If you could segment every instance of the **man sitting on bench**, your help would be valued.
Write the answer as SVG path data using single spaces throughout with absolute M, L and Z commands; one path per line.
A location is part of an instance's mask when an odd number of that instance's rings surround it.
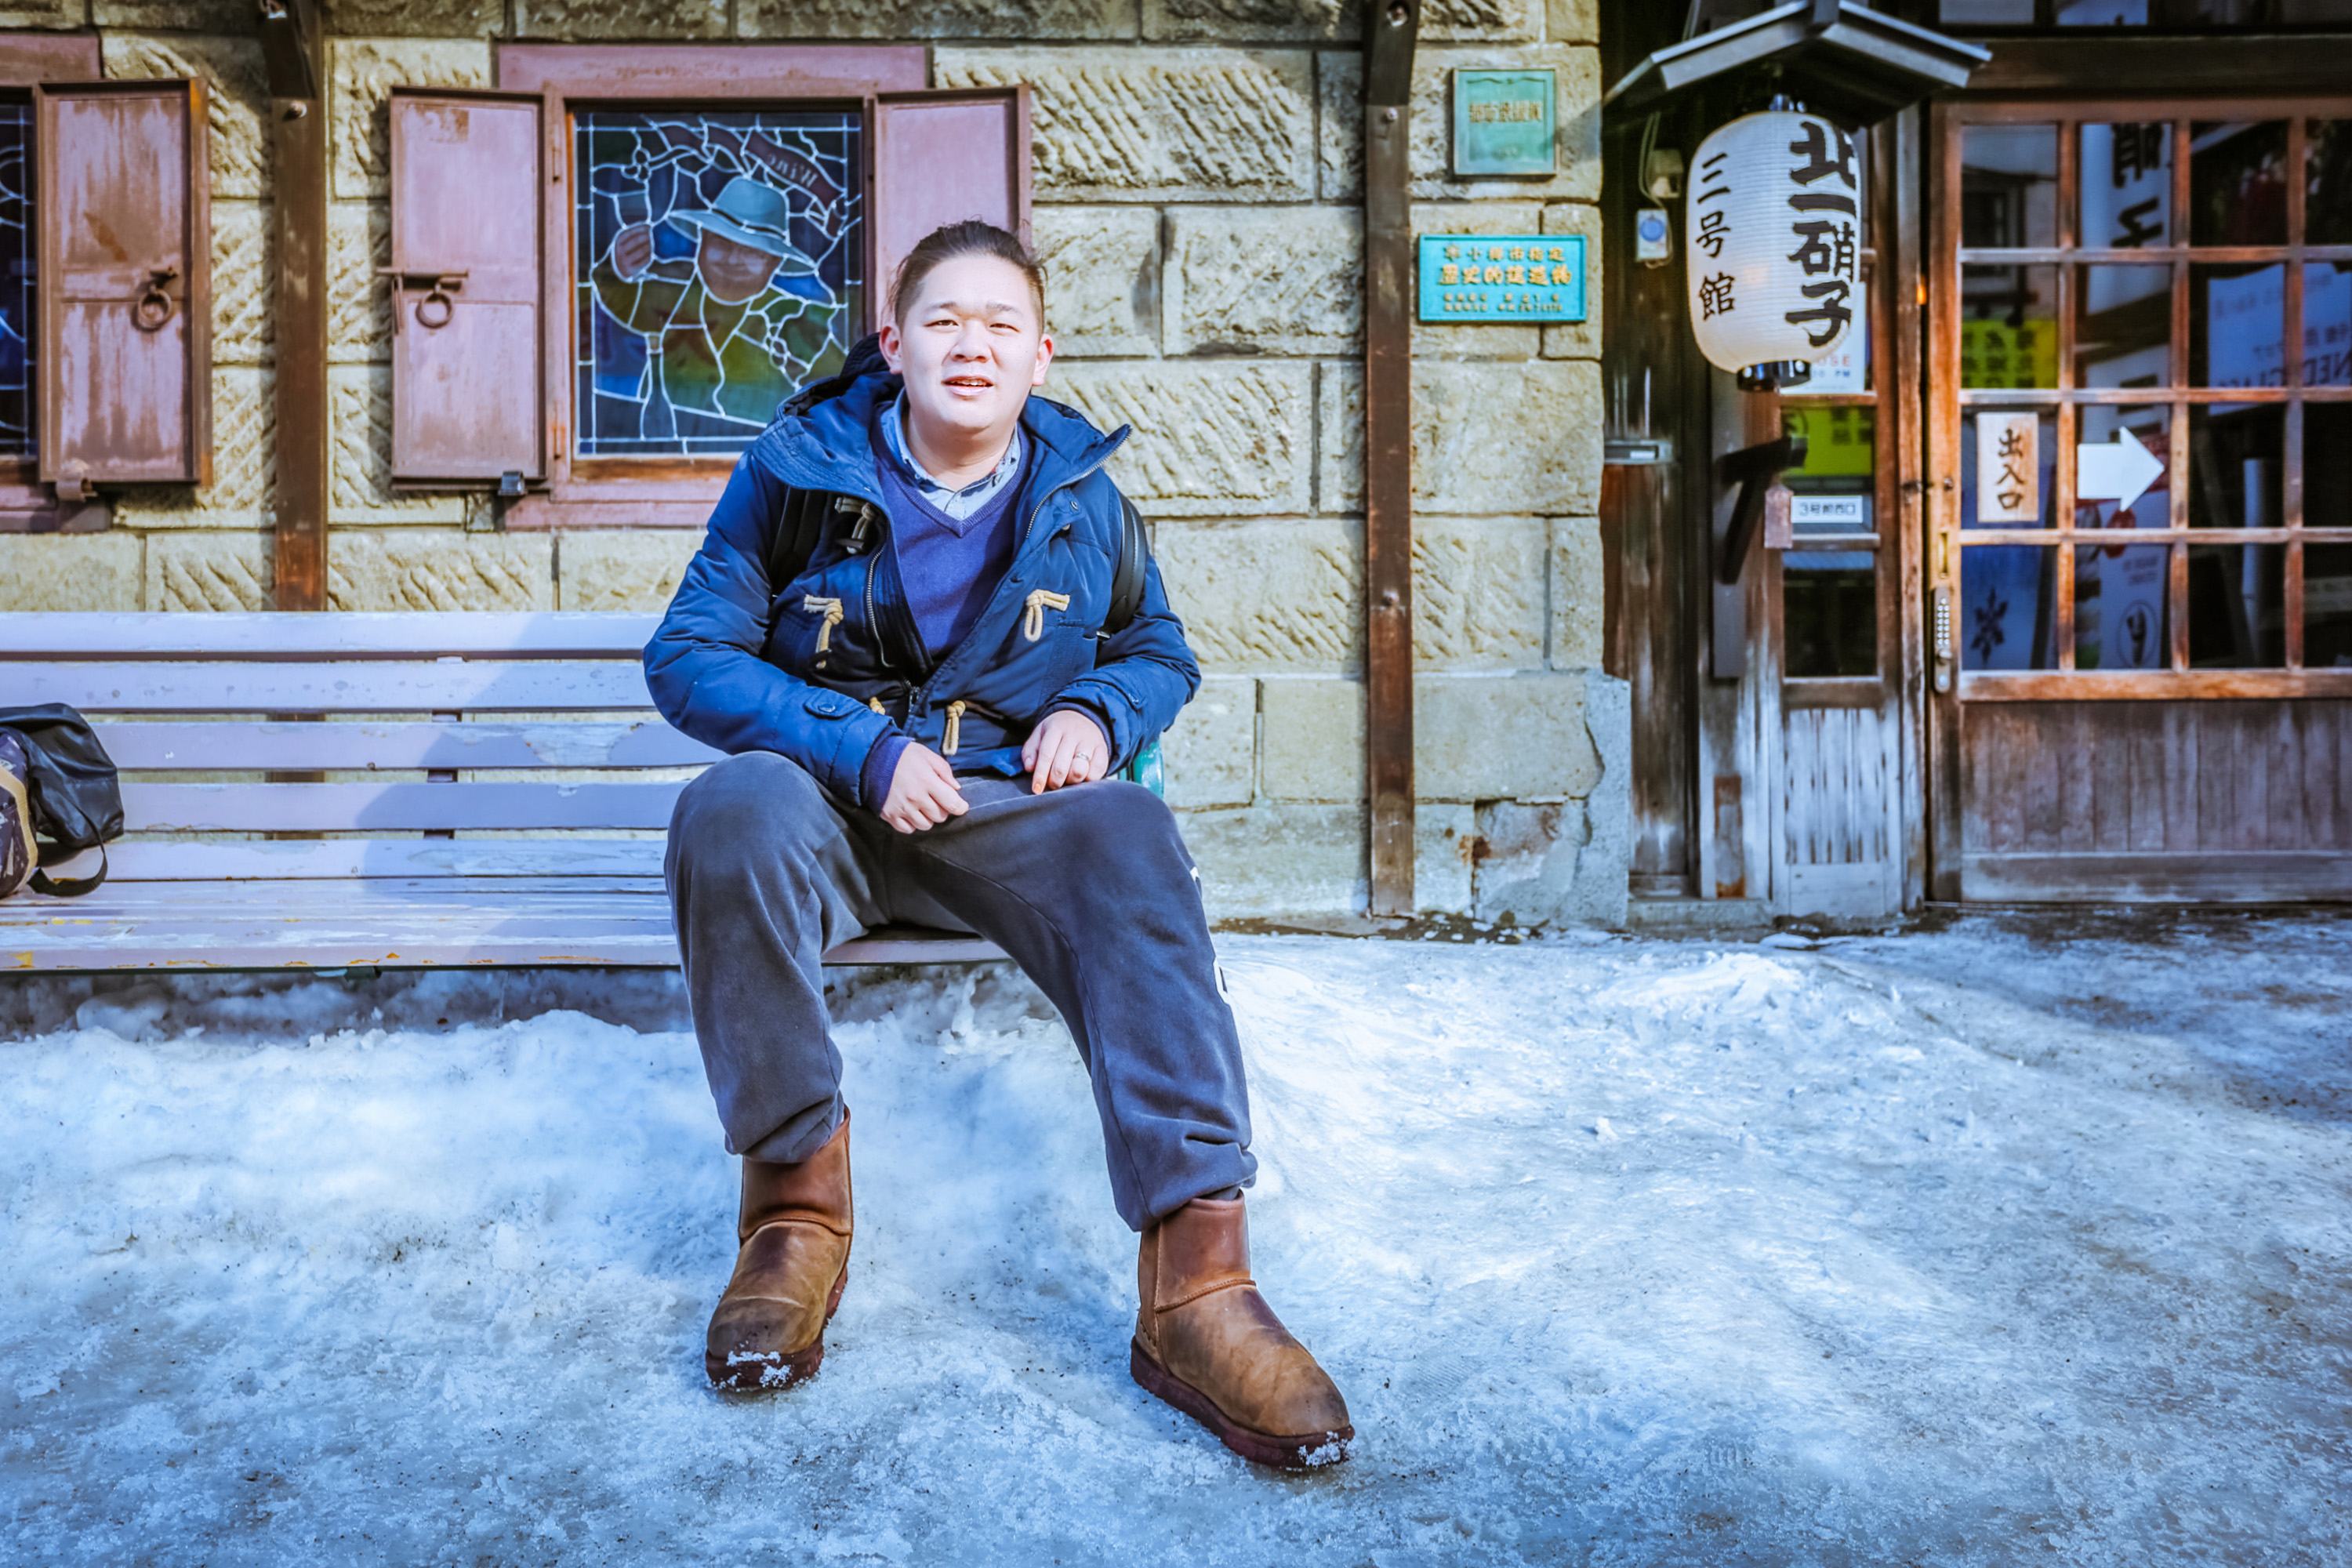
M 682 792 L 665 862 L 697 1035 L 730 1152 L 743 1155 L 738 1262 L 708 1331 L 708 1373 L 730 1390 L 790 1385 L 815 1373 L 845 1280 L 852 1229 L 848 1122 L 823 994 L 821 954 L 864 930 L 893 920 L 971 931 L 1001 944 L 1061 1010 L 1091 1076 L 1118 1211 L 1141 1235 L 1133 1376 L 1253 1461 L 1290 1466 L 1342 1456 L 1353 1432 L 1339 1392 L 1261 1298 L 1250 1276 L 1243 1192 L 1254 1176 L 1244 1070 L 1234 1020 L 1220 994 L 1197 876 L 1171 812 L 1150 790 L 1111 777 L 1172 721 L 1198 686 L 1198 668 L 1153 567 L 1131 622 L 1107 632 L 1126 505 L 1102 468 L 1122 440 L 1039 395 L 1051 357 L 1041 268 L 1012 234 L 967 221 L 925 237 L 900 268 L 879 342 L 887 368 L 856 353 L 842 376 L 796 397 L 740 461 L 645 660 L 653 698 L 675 727 L 730 754 Z

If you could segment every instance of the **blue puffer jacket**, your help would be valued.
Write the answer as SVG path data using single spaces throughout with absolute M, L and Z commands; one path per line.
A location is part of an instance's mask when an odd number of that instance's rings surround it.
M 1076 411 L 1033 394 L 1021 420 L 1028 437 L 1021 539 L 1007 574 L 966 638 L 933 668 L 901 588 L 871 440 L 876 413 L 898 394 L 898 376 L 860 375 L 837 395 L 803 407 L 797 398 L 740 458 L 644 660 L 653 699 L 679 731 L 729 753 L 769 750 L 795 760 L 839 798 L 865 806 L 859 772 L 874 747 L 895 730 L 946 755 L 957 771 L 1019 773 L 1021 744 L 1050 710 L 1076 707 L 1103 725 L 1118 768 L 1171 724 L 1199 686 L 1199 669 L 1153 563 L 1136 617 L 1117 636 L 1102 637 L 1122 528 L 1122 500 L 1102 467 L 1129 432 L 1104 435 Z M 766 563 L 792 487 L 867 502 L 879 523 L 857 539 L 858 511 L 826 507 L 821 540 L 800 575 L 780 587 L 770 583 Z

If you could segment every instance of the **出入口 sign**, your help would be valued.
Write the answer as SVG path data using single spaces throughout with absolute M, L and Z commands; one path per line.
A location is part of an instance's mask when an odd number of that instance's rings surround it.
M 1453 73 L 1453 172 L 1456 175 L 1551 175 L 1557 172 L 1555 109 L 1556 85 L 1554 69 L 1506 69 L 1462 68 Z
M 1418 319 L 1425 322 L 1570 322 L 1587 319 L 1585 240 L 1582 236 L 1510 236 L 1428 235 L 1419 237 Z

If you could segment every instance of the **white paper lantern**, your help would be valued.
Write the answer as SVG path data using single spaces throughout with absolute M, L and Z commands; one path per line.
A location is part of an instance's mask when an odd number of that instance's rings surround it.
M 1853 136 L 1816 114 L 1776 111 L 1748 115 L 1719 128 L 1702 143 L 1690 169 L 1685 242 L 1691 317 L 1700 351 L 1712 364 L 1733 371 L 1775 362 L 1810 362 L 1835 352 L 1864 307 L 1858 274 L 1863 196 Z

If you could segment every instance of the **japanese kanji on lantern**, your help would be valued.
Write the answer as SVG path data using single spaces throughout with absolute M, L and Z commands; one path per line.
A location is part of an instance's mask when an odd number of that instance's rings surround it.
M 1849 133 L 1815 114 L 1771 110 L 1745 116 L 1718 129 L 1702 143 L 1692 164 L 1687 191 L 1685 245 L 1691 317 L 1701 353 L 1714 365 L 1734 371 L 1788 362 L 1811 363 L 1837 350 L 1863 306 L 1858 277 L 1862 197 L 1854 142 Z

